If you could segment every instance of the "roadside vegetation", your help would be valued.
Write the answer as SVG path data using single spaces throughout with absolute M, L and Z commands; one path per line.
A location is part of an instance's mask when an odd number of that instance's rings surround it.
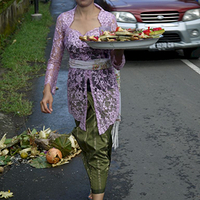
M 0 0 L 0 14 L 2 12 L 15 1 L 13 0 Z M 17 0 L 18 3 L 20 0 Z
M 42 19 L 38 21 L 36 20 L 32 20 L 31 16 L 34 12 L 34 6 L 31 5 L 29 11 L 25 14 L 16 31 L 13 35 L 6 38 L 2 36 L 0 38 L 0 104 L 0 111 L 6 113 L 12 113 L 19 116 L 26 116 L 32 114 L 32 103 L 26 95 L 31 89 L 31 80 L 39 75 L 40 75 L 41 70 L 46 68 L 45 61 L 45 51 L 47 40 L 47 36 L 49 31 L 49 27 L 52 23 L 52 18 L 50 14 L 49 7 L 49 3 L 47 4 L 40 3 L 39 10 L 42 15 Z

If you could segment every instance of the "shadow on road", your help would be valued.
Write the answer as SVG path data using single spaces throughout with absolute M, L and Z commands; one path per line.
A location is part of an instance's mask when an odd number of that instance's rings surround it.
M 137 50 L 139 51 L 131 50 L 125 50 L 125 56 L 127 61 L 138 61 L 157 60 L 161 60 L 178 59 L 182 59 L 184 58 L 183 53 L 182 51 L 149 51 Z

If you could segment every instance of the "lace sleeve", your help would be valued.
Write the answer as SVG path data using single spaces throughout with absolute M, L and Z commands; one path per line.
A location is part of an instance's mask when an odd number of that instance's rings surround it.
M 57 80 L 58 74 L 60 67 L 64 50 L 64 36 L 62 19 L 62 15 L 60 15 L 57 19 L 54 36 L 51 52 L 50 57 L 48 61 L 46 74 L 45 77 L 45 85 L 50 83 L 52 95 L 53 94 L 55 94 Z
M 111 13 L 111 31 L 116 31 L 117 26 L 118 27 L 117 23 L 116 18 L 113 13 L 112 15 Z

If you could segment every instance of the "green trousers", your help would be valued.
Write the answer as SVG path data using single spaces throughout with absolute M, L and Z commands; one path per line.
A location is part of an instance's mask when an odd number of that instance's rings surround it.
M 113 126 L 112 124 L 104 134 L 100 135 L 99 134 L 97 126 L 97 122 L 96 115 L 94 107 L 94 103 L 91 92 L 88 92 L 88 96 L 87 94 L 88 100 L 87 114 L 86 125 L 86 131 L 84 131 L 78 127 L 79 123 L 80 122 L 76 121 L 76 126 L 72 132 L 72 133 L 76 139 L 82 151 L 84 165 L 88 175 L 90 181 L 91 189 L 93 194 L 97 194 L 104 193 L 105 190 L 108 173 L 109 168 L 111 159 L 112 141 L 111 131 Z

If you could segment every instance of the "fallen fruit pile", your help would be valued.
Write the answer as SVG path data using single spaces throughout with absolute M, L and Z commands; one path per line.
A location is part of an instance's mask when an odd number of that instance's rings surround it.
M 53 131 L 49 128 L 46 130 L 44 126 L 42 130 L 38 132 L 36 129 L 31 130 L 29 129 L 25 131 L 21 134 L 12 138 L 7 138 L 5 133 L 0 142 L 0 173 L 3 173 L 5 167 L 12 164 L 18 160 L 24 161 L 24 163 L 30 163 L 31 166 L 37 168 L 48 168 L 57 166 L 62 165 L 69 162 L 72 158 L 81 153 L 81 151 L 77 142 L 73 135 L 69 134 L 60 134 L 55 131 Z

